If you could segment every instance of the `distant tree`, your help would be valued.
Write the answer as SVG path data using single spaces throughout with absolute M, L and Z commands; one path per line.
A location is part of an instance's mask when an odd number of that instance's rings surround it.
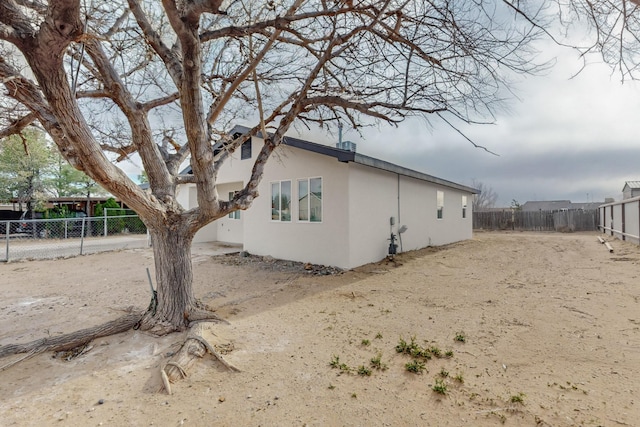
M 492 187 L 487 185 L 482 182 L 477 181 L 473 180 L 472 183 L 472 187 L 480 191 L 474 197 L 472 207 L 474 212 L 482 211 L 482 210 L 495 207 L 498 198 L 498 194 L 494 191 Z
M 103 195 L 108 194 L 96 182 L 81 171 L 72 167 L 56 150 L 53 154 L 52 157 L 54 163 L 50 179 L 47 182 L 48 189 L 52 192 L 55 197 L 84 196 L 89 197 L 92 195 Z
M 17 199 L 21 210 L 24 203 L 27 210 L 32 211 L 38 203 L 46 199 L 47 180 L 52 170 L 52 152 L 46 141 L 44 133 L 29 128 L 20 134 L 5 138 L 0 144 L 0 185 L 3 189 L 3 199 L 13 198 Z
M 522 206 L 516 199 L 512 199 L 510 206 L 510 208 L 517 211 L 521 211 L 522 210 Z

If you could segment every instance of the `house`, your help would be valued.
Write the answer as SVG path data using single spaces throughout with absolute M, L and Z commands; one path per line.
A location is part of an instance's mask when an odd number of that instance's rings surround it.
M 527 201 L 522 206 L 522 211 L 528 212 L 549 211 L 554 212 L 576 210 L 596 210 L 603 202 L 574 203 L 569 200 L 557 200 L 555 201 Z
M 525 202 L 522 206 L 522 211 L 528 212 L 543 211 L 565 211 L 571 209 L 572 204 L 570 200 L 557 200 L 555 201 L 529 201 Z
M 624 200 L 640 196 L 640 181 L 626 181 L 622 191 L 623 193 L 623 198 Z
M 241 244 L 244 250 L 255 255 L 268 255 L 282 259 L 334 266 L 347 269 L 383 259 L 388 253 L 391 232 L 395 234 L 404 226 L 406 231 L 400 235 L 399 250 L 405 251 L 460 241 L 472 238 L 472 221 L 471 202 L 475 189 L 357 153 L 353 144 L 346 150 L 294 138 L 287 137 L 265 166 L 263 177 L 258 189 L 260 195 L 247 211 L 235 212 L 208 225 L 196 234 L 194 242 L 216 241 Z M 252 136 L 219 170 L 217 188 L 219 197 L 232 198 L 235 191 L 241 190 L 249 178 L 254 161 L 262 146 L 262 139 Z M 197 205 L 195 184 L 184 184 L 179 188 L 178 199 L 183 206 L 191 208 Z M 231 133 L 246 133 L 250 128 L 235 126 Z

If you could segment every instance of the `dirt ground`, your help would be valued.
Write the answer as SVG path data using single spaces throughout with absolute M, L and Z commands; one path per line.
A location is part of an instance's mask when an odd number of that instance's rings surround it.
M 173 385 L 173 396 L 160 391 L 160 369 L 185 336 L 176 334 L 159 339 L 134 331 L 94 341 L 84 354 L 69 359 L 42 353 L 3 370 L 16 356 L 0 359 L 0 426 L 394 426 L 483 426 L 487 425 L 542 426 L 640 426 L 640 292 L 639 279 L 640 247 L 608 238 L 615 250 L 611 254 L 597 240 L 598 234 L 477 233 L 471 241 L 399 255 L 397 265 L 378 263 L 340 274 L 311 274 L 297 264 L 194 253 L 196 293 L 231 324 L 208 326 L 207 332 L 229 342 L 225 358 L 242 370 L 238 373 L 230 372 L 209 355 L 195 365 L 187 378 Z M 153 265 L 150 250 L 138 249 L 66 259 L 0 264 L 0 345 L 61 334 L 116 318 L 129 306 L 147 307 L 150 295 L 145 268 Z M 410 346 L 413 338 L 418 358 L 395 351 L 402 339 Z

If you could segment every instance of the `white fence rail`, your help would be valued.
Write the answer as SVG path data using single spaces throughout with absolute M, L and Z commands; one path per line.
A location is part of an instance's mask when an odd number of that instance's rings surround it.
M 640 245 L 640 197 L 629 199 L 603 205 L 599 207 L 599 223 L 598 228 L 603 232 L 622 240 L 626 240 Z
M 4 240 L 4 250 L 0 250 L 0 261 L 6 262 L 11 260 L 24 259 L 41 259 L 73 256 L 118 249 L 148 247 L 149 243 L 146 226 L 142 222 L 137 215 L 106 216 L 100 217 L 64 218 L 41 220 L 7 220 L 0 221 L 0 235 Z

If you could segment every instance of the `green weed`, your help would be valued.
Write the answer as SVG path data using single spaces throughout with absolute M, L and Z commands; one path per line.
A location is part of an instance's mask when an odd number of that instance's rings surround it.
M 436 380 L 435 378 L 435 383 L 432 387 L 432 390 L 437 393 L 444 395 L 447 393 L 447 386 L 443 379 L 441 379 L 437 378 Z
M 464 333 L 465 332 L 457 332 L 454 338 L 455 341 L 465 343 L 466 341 L 466 337 Z
M 381 362 L 381 354 L 378 354 L 370 360 L 371 366 L 376 369 L 378 370 L 382 370 L 383 371 L 388 369 L 387 365 Z
M 519 393 L 510 397 L 510 402 L 513 403 L 518 403 L 523 404 L 524 402 L 524 397 L 526 397 L 526 395 L 524 393 L 520 392 Z
M 411 362 L 405 363 L 405 367 L 407 371 L 419 374 L 423 372 L 426 368 L 424 363 L 418 360 L 415 359 Z

